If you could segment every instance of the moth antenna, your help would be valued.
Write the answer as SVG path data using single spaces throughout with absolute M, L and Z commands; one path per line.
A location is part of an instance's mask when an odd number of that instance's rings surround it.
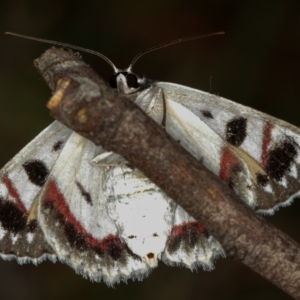
M 38 38 L 20 34 L 9 32 L 5 32 L 5 34 L 11 35 L 27 39 L 49 44 L 56 45 L 73 49 L 88 53 L 95 55 L 102 58 L 104 60 L 112 67 L 115 73 L 119 72 L 118 71 L 118 70 L 111 60 L 104 55 L 100 53 L 93 50 L 87 49 L 82 47 L 76 46 L 66 43 L 59 42 L 45 39 Z
M 141 52 L 137 55 L 135 56 L 127 69 L 128 72 L 130 72 L 133 66 L 139 58 L 148 53 L 159 49 L 164 48 L 171 45 L 179 43 L 193 40 L 203 38 L 209 37 L 217 35 L 221 35 L 225 33 L 226 32 L 217 32 L 213 33 L 205 35 L 201 35 L 184 38 L 177 39 L 167 42 L 161 44 L 150 48 L 145 50 Z

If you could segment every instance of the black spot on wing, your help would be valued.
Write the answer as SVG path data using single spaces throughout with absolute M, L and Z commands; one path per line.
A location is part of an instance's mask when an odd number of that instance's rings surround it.
M 40 160 L 29 160 L 23 164 L 23 168 L 24 168 L 30 181 L 34 184 L 38 186 L 43 186 L 46 181 L 49 174 L 49 171 L 45 164 Z
M 80 191 L 83 197 L 86 201 L 88 204 L 92 204 L 92 200 L 89 192 L 86 191 L 86 190 L 80 182 L 76 181 L 76 185 Z
M 206 110 L 201 110 L 201 114 L 206 118 L 211 119 L 215 118 L 214 117 L 210 111 Z
M 59 140 L 61 141 L 58 141 L 53 145 L 52 150 L 56 152 L 57 151 L 58 151 L 62 148 L 63 142 L 64 141 Z
M 290 169 L 291 165 L 294 161 L 295 157 L 296 159 L 297 151 L 294 143 L 292 140 L 286 139 L 285 141 L 273 149 L 269 151 L 267 163 L 265 169 L 267 173 L 270 177 L 271 178 L 277 181 L 280 181 L 283 177 Z
M 30 232 L 34 232 L 38 226 L 37 220 L 36 219 L 32 219 L 27 225 L 27 227 L 29 231 Z
M 121 258 L 123 250 L 124 250 L 120 245 L 119 240 L 115 239 L 108 239 L 107 242 L 107 250 L 109 254 L 112 258 L 114 260 L 119 260 Z
M 10 201 L 6 201 L 2 198 L 0 198 L 0 220 L 2 227 L 6 230 L 11 231 L 16 234 L 17 233 L 25 229 L 26 227 L 27 217 L 14 203 Z
M 259 173 L 256 174 L 256 179 L 258 184 L 263 187 L 267 185 L 269 181 L 269 177 L 266 175 Z
M 226 138 L 227 142 L 237 147 L 238 147 L 242 144 L 246 137 L 247 133 L 247 119 L 246 119 L 242 117 L 238 117 L 228 122 L 226 126 Z
M 70 223 L 65 222 L 64 226 L 65 228 L 65 232 L 66 236 L 72 247 L 78 249 L 78 250 L 83 251 L 87 250 L 89 246 L 87 242 L 86 243 L 85 235 L 76 231 L 75 227 Z

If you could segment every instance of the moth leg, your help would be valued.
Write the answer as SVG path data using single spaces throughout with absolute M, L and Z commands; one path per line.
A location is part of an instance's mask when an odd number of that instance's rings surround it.
M 117 154 L 113 152 L 105 152 L 98 155 L 94 158 L 93 157 L 92 162 L 95 166 L 100 167 L 107 167 L 120 166 L 124 166 L 128 164 L 128 163 L 124 158 Z
M 100 154 L 94 158 L 92 159 L 92 163 L 96 164 L 96 165 L 107 158 L 108 157 L 112 155 L 113 154 L 115 153 L 113 152 L 109 151 L 111 152 L 105 152 Z
M 166 99 L 163 89 L 159 88 L 155 88 L 155 89 L 148 90 L 137 97 L 134 101 L 139 107 L 155 121 L 160 125 L 165 128 L 166 118 Z

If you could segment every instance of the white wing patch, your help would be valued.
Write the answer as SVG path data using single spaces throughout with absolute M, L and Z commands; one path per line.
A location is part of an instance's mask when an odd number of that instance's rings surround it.
M 108 202 L 108 211 L 109 215 L 114 221 L 124 240 L 131 250 L 145 261 L 149 267 L 156 267 L 166 244 L 167 239 L 171 231 L 174 211 L 174 203 L 157 187 L 139 172 L 131 170 L 127 167 L 120 167 L 107 171 L 107 180 L 105 188 L 107 192 Z

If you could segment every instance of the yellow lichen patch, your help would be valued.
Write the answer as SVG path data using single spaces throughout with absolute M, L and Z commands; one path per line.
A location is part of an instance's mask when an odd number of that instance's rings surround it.
M 86 108 L 84 108 L 80 109 L 77 113 L 76 118 L 80 123 L 85 123 L 87 120 Z
M 47 107 L 51 110 L 57 107 L 62 99 L 63 96 L 65 92 L 71 81 L 70 79 L 60 79 L 57 83 L 57 87 L 56 91 L 52 97 L 50 99 L 47 105 Z

